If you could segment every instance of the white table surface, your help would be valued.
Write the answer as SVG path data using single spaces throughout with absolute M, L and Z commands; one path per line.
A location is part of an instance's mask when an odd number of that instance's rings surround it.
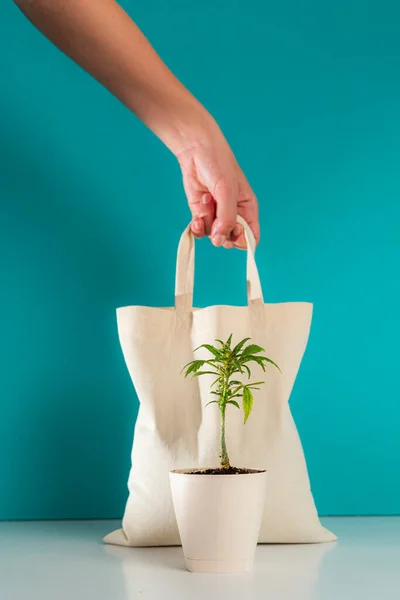
M 181 548 L 134 549 L 106 546 L 101 543 L 102 536 L 120 524 L 110 521 L 0 523 L 0 600 L 135 600 L 139 599 L 164 600 L 250 600 L 254 599 L 291 600 L 400 600 L 400 517 L 324 518 L 323 523 L 339 535 L 339 541 L 334 544 L 290 546 L 258 546 L 254 573 L 241 575 L 197 575 L 185 571 Z

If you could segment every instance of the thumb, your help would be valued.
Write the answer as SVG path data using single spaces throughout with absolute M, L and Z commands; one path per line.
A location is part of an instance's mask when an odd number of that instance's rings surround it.
M 220 180 L 215 187 L 214 194 L 216 205 L 216 218 L 213 223 L 211 232 L 211 236 L 212 241 L 215 246 L 221 246 L 227 241 L 231 240 L 232 233 L 236 225 L 238 196 L 238 190 L 233 186 L 224 180 Z

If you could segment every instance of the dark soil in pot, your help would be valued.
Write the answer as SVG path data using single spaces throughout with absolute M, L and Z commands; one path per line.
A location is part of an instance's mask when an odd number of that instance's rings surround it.
M 188 474 L 199 475 L 235 475 L 248 474 L 261 473 L 265 471 L 261 470 L 251 469 L 231 467 L 228 469 L 216 468 L 212 468 L 192 470 L 188 471 Z

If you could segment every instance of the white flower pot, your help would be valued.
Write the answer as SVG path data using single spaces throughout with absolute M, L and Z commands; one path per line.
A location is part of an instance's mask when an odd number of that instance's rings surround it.
M 267 472 L 263 471 L 242 474 L 222 475 L 200 474 L 191 474 L 191 470 L 175 470 L 170 472 L 171 491 L 187 569 L 197 573 L 238 573 L 252 570 L 266 497 Z

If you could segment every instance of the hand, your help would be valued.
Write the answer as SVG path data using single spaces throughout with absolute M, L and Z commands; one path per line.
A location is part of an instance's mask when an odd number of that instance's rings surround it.
M 215 246 L 234 247 L 246 249 L 246 242 L 242 226 L 237 223 L 237 214 L 241 215 L 249 225 L 253 232 L 258 244 L 260 236 L 257 200 L 221 131 L 215 123 L 208 129 L 207 133 L 200 136 L 200 140 L 189 146 L 176 154 L 181 167 L 184 186 L 192 216 L 192 232 L 198 238 L 209 236 Z

